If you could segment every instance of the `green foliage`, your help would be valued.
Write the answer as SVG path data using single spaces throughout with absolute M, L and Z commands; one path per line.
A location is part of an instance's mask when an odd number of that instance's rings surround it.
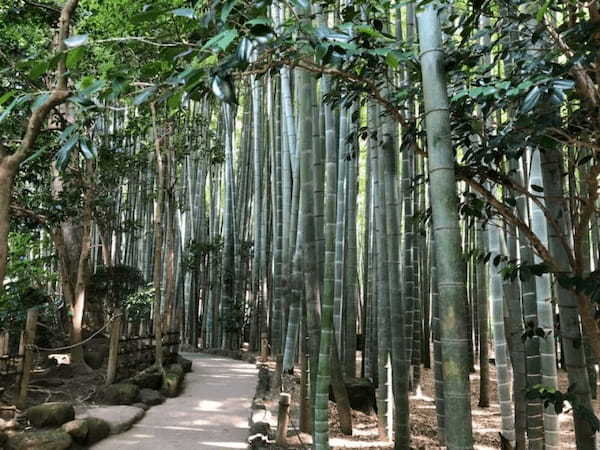
M 217 258 L 223 249 L 223 241 L 220 237 L 214 241 L 201 241 L 201 242 L 194 240 L 188 246 L 187 251 L 182 262 L 182 267 L 187 271 L 192 271 L 196 270 L 202 266 L 203 260 L 211 254 Z
M 538 384 L 529 388 L 526 395 L 528 400 L 541 399 L 544 403 L 544 408 L 553 405 L 557 415 L 565 412 L 566 401 L 571 405 L 572 409 L 587 421 L 589 422 L 594 432 L 600 431 L 600 421 L 593 410 L 581 404 L 575 392 L 576 385 L 570 385 L 566 393 L 551 387 Z
M 128 295 L 124 303 L 124 307 L 128 315 L 128 319 L 133 321 L 148 318 L 150 314 L 152 304 L 155 298 L 155 293 L 154 288 L 150 286 L 146 286 Z
M 56 275 L 50 272 L 48 268 L 55 255 L 42 256 L 39 238 L 33 232 L 10 232 L 9 237 L 9 256 L 7 270 L 7 278 L 4 285 L 4 292 L 0 297 L 0 328 L 7 327 L 17 329 L 21 328 L 24 322 L 27 309 L 38 306 L 47 305 L 51 300 L 46 291 L 48 284 L 56 281 Z
M 97 301 L 103 301 L 105 306 L 108 311 L 112 311 L 116 308 L 127 308 L 129 296 L 137 293 L 145 284 L 141 271 L 136 268 L 124 265 L 116 265 L 114 266 L 100 266 L 92 276 L 89 283 L 88 290 L 90 296 Z M 134 301 L 135 308 L 139 308 L 139 305 L 143 303 L 144 294 L 140 294 Z

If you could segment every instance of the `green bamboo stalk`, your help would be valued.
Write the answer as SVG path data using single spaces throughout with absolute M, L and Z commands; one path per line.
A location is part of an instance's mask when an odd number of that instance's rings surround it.
M 431 205 L 436 247 L 436 261 L 438 265 L 438 286 L 440 298 L 445 299 L 440 305 L 440 331 L 441 335 L 446 423 L 446 441 L 449 449 L 472 449 L 473 444 L 469 381 L 468 344 L 465 334 L 467 316 L 465 310 L 465 268 L 460 249 L 460 234 L 457 211 L 456 180 L 454 170 L 455 163 L 452 149 L 448 103 L 443 60 L 441 30 L 435 5 L 429 2 L 417 15 L 427 135 L 429 173 L 431 193 Z

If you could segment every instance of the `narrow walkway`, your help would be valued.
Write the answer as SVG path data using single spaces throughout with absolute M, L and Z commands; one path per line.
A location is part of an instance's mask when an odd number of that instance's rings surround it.
M 256 369 L 254 365 L 213 355 L 191 353 L 182 355 L 194 362 L 192 372 L 187 374 L 183 393 L 177 398 L 169 399 L 163 404 L 149 409 L 144 418 L 125 433 L 112 436 L 92 447 L 96 450 L 135 449 L 161 450 L 216 449 L 243 449 L 247 448 L 249 410 L 256 385 Z

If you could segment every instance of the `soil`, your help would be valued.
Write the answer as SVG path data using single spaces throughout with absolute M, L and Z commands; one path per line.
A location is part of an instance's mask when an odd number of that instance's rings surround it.
M 411 448 L 420 450 L 441 449 L 437 440 L 437 421 L 434 398 L 433 370 L 421 369 L 421 394 L 412 394 L 410 399 L 411 409 Z M 494 450 L 500 448 L 500 413 L 496 390 L 495 366 L 490 366 L 490 406 L 486 408 L 478 407 L 479 393 L 479 372 L 470 375 L 471 380 L 473 427 L 476 450 Z M 330 415 L 330 449 L 389 449 L 394 447 L 391 442 L 380 438 L 375 414 L 368 415 L 353 410 L 353 436 L 344 436 L 340 431 L 335 403 L 329 401 Z M 288 436 L 290 444 L 289 448 L 305 448 L 311 441 L 310 435 L 297 432 L 299 420 L 298 409 L 299 373 L 296 372 L 293 382 L 289 381 L 283 385 L 291 390 L 293 399 L 292 422 Z M 565 408 L 566 412 L 560 415 L 561 437 L 561 449 L 576 449 L 571 408 Z M 563 371 L 559 371 L 559 389 L 565 392 L 568 386 L 567 374 Z M 594 399 L 593 404 L 596 412 L 600 411 L 600 402 Z

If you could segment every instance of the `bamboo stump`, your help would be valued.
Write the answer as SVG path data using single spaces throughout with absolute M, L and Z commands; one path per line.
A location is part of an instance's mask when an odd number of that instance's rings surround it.
M 290 406 L 291 398 L 290 394 L 286 393 L 281 393 L 279 402 L 278 417 L 277 427 L 276 442 L 279 445 L 287 445 L 287 433 L 289 422 L 289 410 Z

